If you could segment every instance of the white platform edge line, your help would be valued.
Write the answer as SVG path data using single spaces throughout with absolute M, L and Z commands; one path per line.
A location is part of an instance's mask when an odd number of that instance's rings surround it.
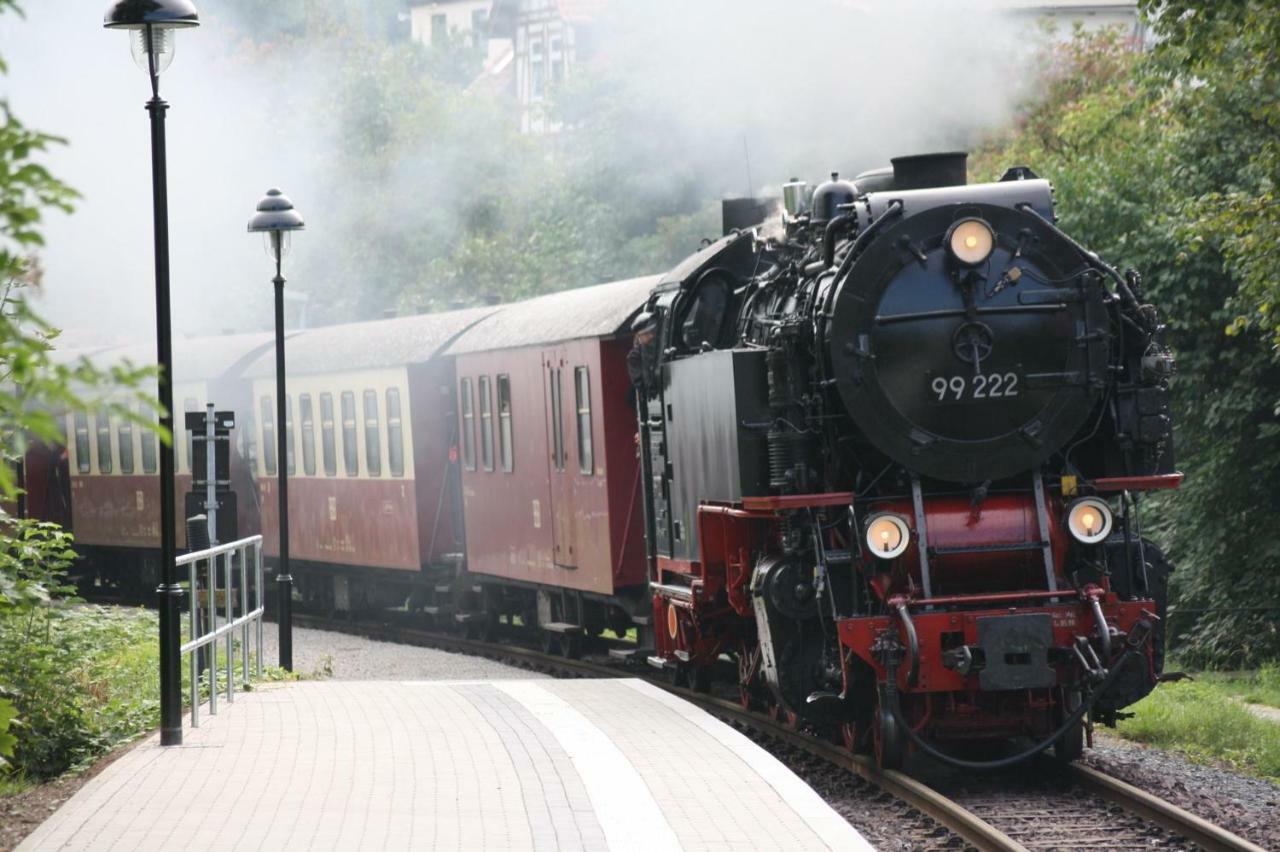
M 638 678 L 618 681 L 674 710 L 707 732 L 746 763 L 787 802 L 803 821 L 832 849 L 875 852 L 875 848 L 815 791 L 780 761 L 742 734 L 705 711 L 658 687 Z
M 542 686 L 540 681 L 532 680 L 488 682 L 519 702 L 554 735 L 571 759 L 583 782 L 611 850 L 645 852 L 652 850 L 680 850 L 682 845 L 644 780 L 626 756 L 609 737 L 574 707 Z

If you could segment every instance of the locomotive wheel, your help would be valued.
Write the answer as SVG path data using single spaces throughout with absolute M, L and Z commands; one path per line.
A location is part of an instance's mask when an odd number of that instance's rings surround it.
M 841 744 L 850 752 L 857 753 L 860 745 L 859 740 L 862 733 L 854 722 L 845 722 L 840 725 L 839 731 Z
M 901 770 L 905 757 L 906 747 L 906 737 L 894 717 L 881 702 L 877 702 L 873 732 L 873 743 L 876 765 L 881 769 Z
M 1076 760 L 1082 756 L 1084 747 L 1084 725 L 1081 720 L 1074 725 L 1061 737 L 1054 743 L 1053 748 L 1054 757 L 1058 761 L 1065 764 Z
M 1082 719 L 1075 724 L 1053 744 L 1053 751 L 1055 759 L 1062 763 L 1069 763 L 1081 757 L 1084 749 L 1084 724 Z M 1078 708 L 1081 700 L 1079 693 L 1073 691 L 1065 694 L 1063 703 L 1059 705 L 1062 709 L 1055 724 L 1061 724 L 1062 718 Z

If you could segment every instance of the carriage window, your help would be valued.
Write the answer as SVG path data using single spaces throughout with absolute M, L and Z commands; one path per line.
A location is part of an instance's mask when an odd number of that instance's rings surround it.
M 352 391 L 344 391 L 341 395 L 341 405 L 344 463 L 347 476 L 354 477 L 359 474 L 356 413 L 354 395 Z
M 186 435 L 185 448 L 186 455 L 184 459 L 179 460 L 178 470 L 189 472 L 193 457 L 194 435 L 190 430 L 185 430 L 185 419 L 175 424 L 175 429 L 182 428 Z M 186 398 L 184 401 L 184 412 L 193 412 L 198 410 L 198 401 L 194 398 Z
M 466 470 L 475 470 L 474 433 L 474 417 L 471 378 L 463 378 L 461 382 L 462 434 L 462 447 L 463 465 Z
M 400 477 L 404 474 L 403 430 L 399 390 L 395 388 L 390 388 L 386 392 L 387 436 L 389 460 L 389 470 L 392 476 Z
M 336 476 L 337 471 L 336 462 L 333 397 L 331 393 L 321 393 L 320 398 L 320 409 L 323 464 L 325 475 L 331 477 Z
M 134 470 L 133 431 L 133 422 L 123 417 L 117 425 L 117 439 L 120 470 L 121 474 L 132 474 Z
M 79 473 L 86 474 L 90 472 L 91 468 L 90 445 L 87 415 L 83 413 L 75 413 L 74 418 L 74 426 L 77 460 L 77 468 Z
M 379 428 L 378 400 L 376 390 L 364 390 L 363 399 L 364 404 L 366 461 L 369 476 L 381 476 L 381 460 Z
M 493 450 L 493 428 L 492 405 L 489 380 L 488 376 L 481 376 L 478 384 L 481 421 L 481 437 L 480 446 L 482 466 L 485 471 L 494 471 Z
M 513 442 L 510 386 L 509 375 L 500 375 L 496 377 L 497 389 L 497 401 L 499 420 L 499 443 L 501 467 L 504 472 L 513 472 Z
M 111 474 L 113 467 L 113 461 L 110 431 L 110 422 L 108 414 L 105 410 L 100 410 L 95 417 L 95 423 L 97 438 L 98 464 L 98 471 L 103 474 Z
M 242 452 L 250 471 L 257 471 L 257 429 L 255 416 L 251 410 L 245 413 L 245 420 L 240 432 L 240 436 L 242 440 Z
M 275 475 L 277 471 L 277 448 L 275 438 L 275 431 L 273 405 L 271 397 L 263 397 L 261 401 L 262 438 L 263 457 L 266 475 Z
M 553 467 L 558 471 L 564 471 L 565 455 L 563 435 L 562 408 L 561 370 L 553 367 L 550 371 L 550 389 L 552 432 L 552 459 Z
M 304 473 L 309 476 L 314 475 L 316 470 L 315 456 L 313 404 L 310 394 L 301 394 L 300 399 L 300 413 L 302 432 L 302 449 Z
M 575 389 L 577 420 L 577 443 L 580 474 L 592 475 L 593 470 L 593 452 L 589 373 L 587 367 L 576 367 L 575 372 Z
M 141 429 L 141 459 L 143 472 L 147 474 L 154 474 L 157 470 L 157 434 L 152 428 Z
M 291 395 L 285 394 L 285 436 L 287 471 L 288 475 L 294 475 L 296 470 L 294 437 L 292 400 Z

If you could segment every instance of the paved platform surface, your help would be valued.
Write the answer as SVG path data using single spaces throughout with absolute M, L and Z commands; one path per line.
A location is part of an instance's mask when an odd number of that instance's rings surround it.
M 688 703 L 638 680 L 528 680 L 520 681 L 438 681 L 300 682 L 240 695 L 197 729 L 187 728 L 183 747 L 164 749 L 153 736 L 106 768 L 19 846 L 19 850 L 331 849 L 536 850 L 869 850 L 865 840 L 796 775 L 741 734 Z

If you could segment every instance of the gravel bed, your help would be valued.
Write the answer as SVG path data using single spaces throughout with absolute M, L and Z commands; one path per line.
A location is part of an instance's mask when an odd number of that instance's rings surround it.
M 973 849 L 963 839 L 928 816 L 852 772 L 830 764 L 818 757 L 732 722 L 736 729 L 768 751 L 810 786 L 838 813 L 860 832 L 867 841 L 883 852 L 957 852 Z
M 378 641 L 350 634 L 295 626 L 293 630 L 293 654 L 294 670 L 304 676 L 320 676 L 342 680 L 402 679 L 407 680 L 494 680 L 543 678 L 547 675 L 495 661 L 436 649 Z M 274 665 L 278 660 L 278 625 L 266 622 L 263 629 L 263 661 Z
M 1127 782 L 1219 825 L 1267 849 L 1280 849 L 1280 785 L 1217 767 L 1197 764 L 1178 754 L 1160 749 L 1147 747 L 1104 735 L 1095 735 L 1095 748 L 1086 751 L 1083 763 Z

